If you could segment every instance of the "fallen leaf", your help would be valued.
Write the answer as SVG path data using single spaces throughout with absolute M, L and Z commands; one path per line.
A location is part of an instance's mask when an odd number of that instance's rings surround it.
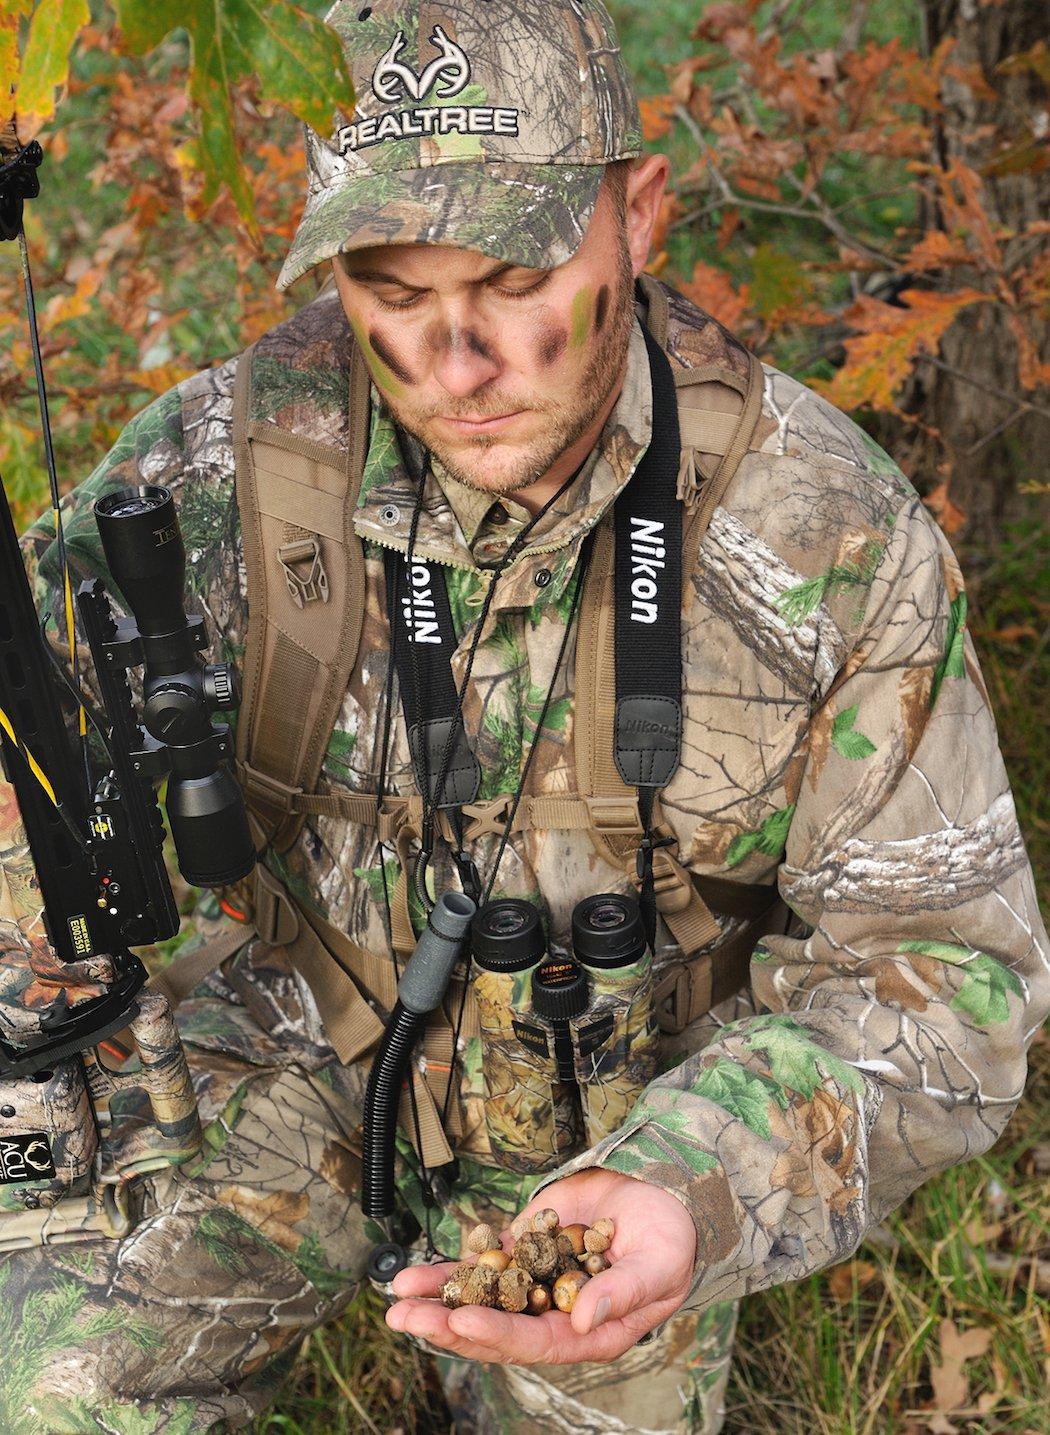
M 878 1276 L 878 1268 L 871 1263 L 859 1260 L 852 1260 L 830 1268 L 828 1275 L 828 1288 L 835 1299 L 844 1303 L 851 1300 L 855 1289 L 862 1290 Z
M 966 1406 L 969 1394 L 969 1378 L 964 1368 L 967 1361 L 982 1356 L 987 1350 L 993 1337 L 990 1330 L 978 1326 L 961 1333 L 951 1319 L 945 1319 L 940 1323 L 939 1335 L 942 1360 L 940 1364 L 930 1361 L 930 1378 L 934 1394 L 933 1411 L 945 1416 Z M 929 1429 L 935 1431 L 934 1424 L 930 1422 Z

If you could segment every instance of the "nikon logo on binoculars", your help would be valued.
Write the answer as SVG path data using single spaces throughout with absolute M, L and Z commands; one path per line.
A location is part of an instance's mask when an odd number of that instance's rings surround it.
M 652 625 L 657 622 L 659 613 L 659 574 L 665 567 L 666 550 L 662 541 L 665 522 L 638 518 L 631 515 L 630 553 L 631 573 L 631 621 Z
M 401 598 L 409 641 L 420 643 L 431 643 L 440 645 L 442 641 L 435 607 L 430 570 L 425 564 L 413 563 L 410 572 L 412 594 Z
M 19 1135 L 0 1137 L 0 1184 L 14 1184 L 54 1177 L 56 1173 L 48 1136 L 42 1132 L 32 1132 Z

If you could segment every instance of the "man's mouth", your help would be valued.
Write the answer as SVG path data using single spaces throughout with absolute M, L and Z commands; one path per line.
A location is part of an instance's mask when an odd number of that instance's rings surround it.
M 473 419 L 442 415 L 438 416 L 440 422 L 462 435 L 473 435 L 493 432 L 508 424 L 526 411 L 518 410 L 495 416 Z

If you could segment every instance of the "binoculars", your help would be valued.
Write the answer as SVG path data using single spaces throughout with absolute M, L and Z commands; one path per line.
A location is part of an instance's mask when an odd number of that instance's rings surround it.
M 624 1124 L 639 1094 L 655 1074 L 657 1035 L 653 1001 L 652 961 L 635 897 L 611 893 L 585 898 L 572 914 L 572 956 L 550 954 L 540 915 L 532 903 L 512 898 L 490 901 L 476 913 L 471 925 L 474 983 L 482 1040 L 486 1123 L 491 1146 L 509 1168 L 525 1172 L 550 1170 L 583 1144 L 592 1145 Z

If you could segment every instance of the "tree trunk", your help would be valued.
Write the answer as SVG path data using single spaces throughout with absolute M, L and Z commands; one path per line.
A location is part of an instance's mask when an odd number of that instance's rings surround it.
M 1049 236 L 1024 235 L 1033 223 L 1050 220 L 1050 193 L 1044 159 L 1037 159 L 1050 120 L 1046 85 L 1032 68 L 1005 75 L 997 71 L 1002 62 L 1046 39 L 1047 0 L 1003 0 L 998 5 L 975 0 L 923 0 L 926 49 L 931 53 L 944 38 L 954 39 L 952 64 L 977 66 L 996 98 L 982 97 L 956 78 L 947 78 L 942 86 L 943 112 L 935 119 L 936 163 L 963 162 L 983 176 L 985 205 L 992 225 L 1008 227 L 1019 235 L 1005 244 L 1006 267 L 1028 265 Z M 934 479 L 948 458 L 952 499 L 969 516 L 968 536 L 982 540 L 997 538 L 1004 520 L 1016 510 L 1016 481 L 1042 475 L 1050 442 L 1050 419 L 1019 408 L 1018 398 L 1049 408 L 1047 392 L 1024 391 L 1018 379 L 1018 348 L 1004 304 L 979 304 L 963 311 L 944 337 L 939 357 L 942 368 L 926 360 L 919 365 L 915 407 L 940 438 L 919 443 L 926 451 L 913 454 L 912 469 Z M 1050 353 L 1046 332 L 1035 336 L 1041 359 Z M 943 227 L 941 215 L 932 214 L 930 227 Z M 1005 157 L 1016 155 L 1016 167 Z

